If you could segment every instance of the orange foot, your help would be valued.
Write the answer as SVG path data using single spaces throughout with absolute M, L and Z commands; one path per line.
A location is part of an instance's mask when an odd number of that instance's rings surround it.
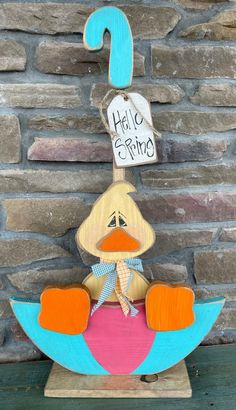
M 183 329 L 193 324 L 195 319 L 193 309 L 194 299 L 195 297 L 192 289 L 184 285 L 175 285 L 165 284 L 164 282 L 154 281 L 147 290 L 146 299 L 146 314 L 147 326 L 151 329 L 157 331 L 170 331 Z
M 39 324 L 45 329 L 61 333 L 73 335 L 82 333 L 86 330 L 90 313 L 90 295 L 88 289 L 82 285 L 74 285 L 66 287 L 56 288 L 50 287 L 45 289 L 41 295 L 41 306 L 42 308 L 38 318 Z

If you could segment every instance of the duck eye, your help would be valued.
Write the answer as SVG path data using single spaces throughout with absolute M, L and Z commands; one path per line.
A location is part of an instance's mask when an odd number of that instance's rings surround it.
M 116 217 L 114 216 L 108 225 L 108 227 L 115 227 L 116 225 Z
M 119 216 L 119 225 L 120 227 L 124 227 L 128 225 L 126 223 L 121 216 Z

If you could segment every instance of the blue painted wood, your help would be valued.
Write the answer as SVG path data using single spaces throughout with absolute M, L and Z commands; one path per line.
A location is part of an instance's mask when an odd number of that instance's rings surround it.
M 84 374 L 95 374 L 100 375 L 105 374 L 109 374 L 95 359 L 91 353 L 84 339 L 83 335 L 66 335 L 46 330 L 39 326 L 38 321 L 38 315 L 41 308 L 40 303 L 35 303 L 23 302 L 22 300 L 12 299 L 11 303 L 14 312 L 19 322 L 27 334 L 39 349 L 55 361 L 72 371 Z M 146 374 L 157 373 L 171 367 L 184 358 L 200 344 L 215 322 L 224 304 L 225 298 L 221 297 L 204 301 L 197 301 L 194 306 L 195 316 L 195 322 L 191 327 L 181 330 L 166 332 L 157 332 L 153 345 L 149 353 L 143 362 L 132 374 Z
M 225 300 L 222 296 L 218 298 L 215 298 L 204 301 L 197 301 L 194 305 L 195 321 L 193 325 L 185 329 L 165 332 L 157 332 L 152 348 L 149 354 L 143 362 L 132 374 L 145 374 L 161 372 L 176 364 L 194 350 L 201 342 L 208 333 L 219 315 L 224 304 Z
M 47 330 L 41 327 L 38 323 L 38 316 L 42 306 L 38 303 L 32 303 L 19 301 L 15 298 L 10 301 L 15 315 L 25 332 L 39 349 L 49 357 L 67 369 L 83 374 L 97 374 L 104 375 L 109 374 L 95 359 L 91 353 L 84 339 L 83 335 L 67 335 Z
M 103 37 L 106 30 L 110 31 L 111 39 L 111 45 L 109 67 L 109 82 L 113 87 L 122 89 L 131 85 L 133 72 L 133 41 L 130 26 L 126 15 L 119 9 L 115 7 L 104 7 L 99 9 L 98 9 L 89 16 L 85 26 L 83 39 L 85 48 L 92 51 L 99 50 L 103 47 Z

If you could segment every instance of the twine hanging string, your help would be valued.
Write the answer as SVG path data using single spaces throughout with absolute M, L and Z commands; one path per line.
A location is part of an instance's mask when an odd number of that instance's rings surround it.
M 110 135 L 112 140 L 119 137 L 118 133 L 110 129 L 103 111 L 106 107 L 107 100 L 110 95 L 112 94 L 121 95 L 126 101 L 129 100 L 133 106 L 134 108 L 144 121 L 148 127 L 152 130 L 154 134 L 157 138 L 161 138 L 161 133 L 156 130 L 153 126 L 143 115 L 139 109 L 135 104 L 130 94 L 125 91 L 120 90 L 110 89 L 105 95 L 102 100 L 99 106 L 99 110 L 102 122 L 106 130 Z

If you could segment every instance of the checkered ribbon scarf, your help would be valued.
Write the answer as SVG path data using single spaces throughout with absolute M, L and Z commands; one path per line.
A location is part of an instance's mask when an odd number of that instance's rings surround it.
M 106 275 L 106 279 L 98 301 L 94 306 L 91 313 L 92 314 L 98 309 L 111 294 L 114 290 L 120 303 L 123 312 L 126 317 L 130 311 L 131 316 L 135 316 L 139 311 L 130 303 L 131 299 L 127 294 L 133 275 L 130 269 L 139 270 L 137 271 L 143 272 L 143 268 L 141 259 L 135 258 L 132 259 L 126 259 L 113 263 L 106 261 L 93 265 L 92 268 L 93 274 L 98 278 L 102 276 Z

